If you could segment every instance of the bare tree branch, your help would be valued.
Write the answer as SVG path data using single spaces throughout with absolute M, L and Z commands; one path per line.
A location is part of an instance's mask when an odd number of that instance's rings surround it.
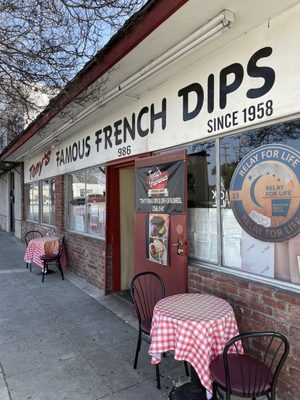
M 99 50 L 108 39 L 124 22 L 129 17 L 147 1 L 145 0 L 18 0 L 0 0 L 0 137 L 5 136 L 11 139 L 24 128 L 24 123 L 30 119 L 32 112 L 37 113 L 46 105 L 44 100 L 38 105 L 37 94 L 48 96 L 49 99 L 65 86 Z

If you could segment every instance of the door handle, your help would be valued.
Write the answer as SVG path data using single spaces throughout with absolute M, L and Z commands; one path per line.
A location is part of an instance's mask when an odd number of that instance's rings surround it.
M 184 242 L 182 240 L 178 239 L 177 238 L 177 242 L 170 245 L 172 246 L 176 246 L 177 248 L 177 254 L 180 255 L 184 253 Z

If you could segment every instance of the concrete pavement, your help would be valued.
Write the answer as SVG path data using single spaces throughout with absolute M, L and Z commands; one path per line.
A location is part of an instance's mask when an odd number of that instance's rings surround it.
M 23 258 L 26 246 L 21 241 L 5 232 L 0 232 L 0 400 L 141 400 L 145 399 L 158 400 L 166 400 L 174 382 L 186 380 L 183 364 L 175 361 L 171 355 L 164 358 L 161 365 L 162 383 L 162 390 L 156 389 L 155 369 L 151 364 L 147 353 L 148 345 L 143 341 L 137 371 L 132 368 L 137 336 L 137 325 L 132 306 L 113 295 L 103 296 L 98 289 L 65 270 L 66 280 L 62 281 L 59 272 L 45 277 L 45 283 L 41 282 L 40 270 L 34 266 L 32 273 L 27 270 Z

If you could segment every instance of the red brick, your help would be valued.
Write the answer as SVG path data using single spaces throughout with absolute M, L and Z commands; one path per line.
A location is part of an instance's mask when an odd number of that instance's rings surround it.
M 300 305 L 290 304 L 288 304 L 288 312 L 293 315 L 300 316 Z
M 255 304 L 260 302 L 260 298 L 256 292 L 251 292 L 253 291 L 243 289 L 239 289 L 239 295 L 248 301 Z
M 287 304 L 284 302 L 280 301 L 277 299 L 273 297 L 263 296 L 262 298 L 262 302 L 267 305 L 271 307 L 272 308 L 280 309 L 282 310 L 286 310 L 287 308 Z
M 275 292 L 274 296 L 278 299 L 283 301 L 287 303 L 289 303 L 300 306 L 300 296 L 299 294 L 286 292 L 278 291 L 279 292 Z
M 298 327 L 291 327 L 290 330 L 290 334 L 296 339 L 300 339 L 300 326 Z

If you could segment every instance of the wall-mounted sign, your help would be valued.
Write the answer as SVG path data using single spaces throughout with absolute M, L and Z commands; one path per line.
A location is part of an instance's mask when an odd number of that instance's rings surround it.
M 172 162 L 168 163 L 144 167 L 136 168 L 136 212 L 151 213 L 167 213 L 171 214 L 184 213 L 184 160 Z
M 225 51 L 221 48 L 204 58 L 199 54 L 199 61 L 190 63 L 190 57 L 180 60 L 185 62 L 184 68 L 180 68 L 159 85 L 154 84 L 152 90 L 141 92 L 138 99 L 130 100 L 129 96 L 120 107 L 100 107 L 93 113 L 88 114 L 84 120 L 69 122 L 61 142 L 52 152 L 50 161 L 41 165 L 44 154 L 37 154 L 32 158 L 26 159 L 24 165 L 24 179 L 27 183 L 91 167 L 122 158 L 182 145 L 234 130 L 242 130 L 253 125 L 274 121 L 299 113 L 300 82 L 298 73 L 300 66 L 299 57 L 295 56 L 300 46 L 299 24 L 300 14 L 300 5 L 277 17 L 272 23 L 266 23 L 228 44 Z M 147 86 L 151 83 L 148 77 Z
M 230 190 L 230 194 L 231 206 L 237 220 L 244 230 L 252 236 L 260 240 L 270 242 L 281 242 L 289 239 L 300 233 L 300 186 L 299 182 L 300 178 L 300 152 L 297 150 L 288 146 L 279 144 L 268 145 L 262 146 L 249 153 L 240 163 L 236 169 L 232 178 Z
M 31 180 L 37 177 L 39 178 L 43 170 L 43 167 L 48 165 L 51 160 L 51 150 L 48 150 L 48 151 L 44 153 L 42 157 L 36 163 L 31 165 L 29 168 L 29 175 Z

